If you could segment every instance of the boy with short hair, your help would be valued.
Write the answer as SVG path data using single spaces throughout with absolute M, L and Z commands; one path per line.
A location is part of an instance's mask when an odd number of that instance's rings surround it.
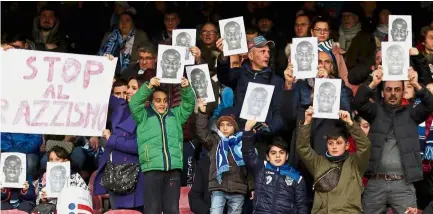
M 257 122 L 249 120 L 246 123 L 242 141 L 243 141 L 242 151 L 244 159 L 249 171 L 253 174 L 255 182 L 254 213 L 259 214 L 266 214 L 270 213 L 275 214 L 285 214 L 290 213 L 305 214 L 309 213 L 307 202 L 307 198 L 304 180 L 297 170 L 287 163 L 288 157 L 287 145 L 284 142 L 281 137 L 275 137 L 272 142 L 268 147 L 266 153 L 266 161 L 263 162 L 259 159 L 254 146 L 255 142 L 255 133 L 253 129 Z
M 313 189 L 315 192 L 312 213 L 331 213 L 335 214 L 356 213 L 362 213 L 361 196 L 363 189 L 362 177 L 368 166 L 368 162 L 370 154 L 371 144 L 369 140 L 357 123 L 352 121 L 350 114 L 346 111 L 340 111 L 339 116 L 346 124 L 349 133 L 356 143 L 356 151 L 353 155 L 348 153 L 349 145 L 346 134 L 341 132 L 330 133 L 327 137 L 327 151 L 325 156 L 320 156 L 312 149 L 310 144 L 311 128 L 311 123 L 314 109 L 310 106 L 305 113 L 305 119 L 300 125 L 296 145 L 296 150 L 309 171 L 314 177 Z
M 181 187 L 180 175 L 183 168 L 183 139 L 182 126 L 188 119 L 194 109 L 195 101 L 194 94 L 187 79 L 183 77 L 181 83 L 181 102 L 180 106 L 173 108 L 169 108 L 167 93 L 159 88 L 160 84 L 159 78 L 153 77 L 149 83 L 143 84 L 129 102 L 130 111 L 137 125 L 137 140 L 140 165 L 144 175 L 144 183 L 148 185 L 144 190 L 145 213 L 179 213 L 180 185 Z M 150 106 L 146 108 L 145 103 L 150 98 Z
M 208 116 L 206 113 L 206 102 L 201 98 L 198 104 L 199 108 L 199 112 L 197 116 L 196 129 L 197 137 L 207 151 L 209 151 L 210 162 L 209 175 L 209 190 L 211 197 L 211 201 L 210 214 L 222 214 L 227 202 L 228 208 L 228 214 L 241 214 L 246 193 L 253 188 L 253 179 L 249 174 L 245 165 L 241 151 L 242 143 L 242 134 L 234 117 L 228 113 L 222 112 L 216 123 L 218 130 L 216 133 L 211 131 L 208 127 Z

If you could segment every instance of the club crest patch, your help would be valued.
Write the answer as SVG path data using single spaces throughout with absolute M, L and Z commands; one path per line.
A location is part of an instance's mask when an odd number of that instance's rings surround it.
M 266 185 L 268 185 L 272 180 L 272 176 L 268 175 L 266 178 Z
M 290 177 L 288 176 L 285 177 L 285 181 L 287 185 L 287 186 L 291 186 L 292 185 L 294 180 Z

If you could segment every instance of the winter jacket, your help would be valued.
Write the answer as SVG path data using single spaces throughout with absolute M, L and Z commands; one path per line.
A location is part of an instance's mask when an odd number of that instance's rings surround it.
M 69 45 L 67 41 L 67 35 L 63 32 L 60 29 L 60 22 L 57 18 L 55 26 L 53 28 L 50 32 L 45 42 L 44 39 L 43 41 L 41 34 L 41 30 L 40 32 L 39 25 L 40 18 L 39 16 L 34 19 L 33 24 L 33 28 L 32 32 L 33 40 L 36 46 L 36 49 L 42 51 L 58 52 L 62 52 L 64 53 L 68 52 L 68 47 Z M 53 44 L 57 45 L 57 48 L 51 49 L 46 49 L 46 44 Z
M 4 132 L 0 133 L 1 137 L 1 151 L 4 152 L 18 152 L 26 154 L 39 154 L 40 146 L 42 145 L 43 141 L 42 135 L 38 134 L 30 134 L 8 133 L 2 133 Z
M 217 75 L 218 79 L 222 84 L 231 88 L 235 91 L 235 99 L 234 108 L 237 116 L 239 117 L 249 82 L 271 85 L 275 86 L 271 102 L 267 116 L 266 121 L 272 133 L 278 132 L 282 127 L 282 122 L 280 114 L 280 98 L 284 83 L 284 80 L 279 76 L 273 73 L 269 67 L 266 68 L 260 71 L 254 71 L 251 69 L 249 60 L 244 61 L 241 67 L 237 68 L 230 68 L 230 64 L 229 60 L 222 60 L 220 54 L 217 67 Z M 241 121 L 240 127 L 246 121 Z
M 24 189 L 14 188 L 3 188 L 1 192 L 1 201 L 4 202 L 8 202 L 11 200 L 16 200 L 33 202 L 34 203 L 36 198 L 34 185 L 32 185 L 33 179 L 31 175 L 27 175 L 26 178 L 27 183 L 28 181 L 29 187 L 26 192 L 22 190 Z
M 136 126 L 135 122 L 131 114 L 126 100 L 110 96 L 109 108 L 114 110 L 110 117 L 111 123 L 111 135 L 106 144 L 104 153 L 100 159 L 99 162 L 94 184 L 94 195 L 108 194 L 109 193 L 115 203 L 110 204 L 114 208 L 130 208 L 142 206 L 144 205 L 144 195 L 142 194 L 144 187 L 144 176 L 140 169 L 136 188 L 131 194 L 117 194 L 106 189 L 101 185 L 101 181 L 105 167 L 111 155 L 112 159 L 111 160 L 113 164 L 127 164 L 132 163 L 139 164 L 137 139 Z
M 193 90 L 190 86 L 181 89 L 182 100 L 180 106 L 173 108 L 168 108 L 165 113 L 160 114 L 154 109 L 153 105 L 145 108 L 145 103 L 151 96 L 154 89 L 149 89 L 147 84 L 143 84 L 132 98 L 129 104 L 130 110 L 137 125 L 138 151 L 141 168 L 143 172 L 155 170 L 162 171 L 167 171 L 183 168 L 183 145 L 182 124 L 186 122 L 194 109 L 195 101 Z
M 355 108 L 361 117 L 370 123 L 369 137 L 372 144 L 372 150 L 367 173 L 376 173 L 382 156 L 383 145 L 391 128 L 393 128 L 399 149 L 404 171 L 404 175 L 407 183 L 418 181 L 423 179 L 421 164 L 420 146 L 418 142 L 418 135 L 417 128 L 419 124 L 426 120 L 433 111 L 433 96 L 425 87 L 415 93 L 421 99 L 421 103 L 414 107 L 410 105 L 400 107 L 393 110 L 384 103 L 376 102 L 372 103 L 369 99 L 375 94 L 367 85 L 361 85 L 353 103 Z
M 297 170 L 293 168 L 290 169 L 291 176 L 282 175 L 265 167 L 266 162 L 264 162 L 258 158 L 254 147 L 255 139 L 254 133 L 252 131 L 243 133 L 243 144 L 242 149 L 243 157 L 249 171 L 253 174 L 255 182 L 255 195 L 253 203 L 254 209 L 254 213 L 261 214 L 288 214 L 290 213 L 305 214 L 309 213 L 307 202 L 306 188 L 305 185 L 304 180 Z
M 353 125 L 348 127 L 350 135 L 354 138 L 357 143 L 357 150 L 356 154 L 350 154 L 348 158 L 344 162 L 342 166 L 341 176 L 338 184 L 334 189 L 329 192 L 315 192 L 312 213 L 331 213 L 335 214 L 358 213 L 362 213 L 361 196 L 363 189 L 363 185 L 362 176 L 367 168 L 370 154 L 371 144 L 367 137 L 363 132 L 357 123 L 353 123 Z M 303 125 L 301 121 L 296 145 L 296 150 L 305 165 L 313 176 L 315 181 L 320 177 L 328 170 L 339 165 L 335 163 L 329 161 L 323 156 L 317 154 L 310 146 L 311 124 L 305 125 Z
M 128 68 L 130 68 L 134 66 L 136 61 L 137 63 L 139 60 L 138 49 L 139 45 L 144 44 L 150 42 L 146 32 L 145 32 L 141 30 L 137 29 L 136 32 L 133 43 L 132 48 L 130 62 L 131 62 Z M 112 32 L 106 32 L 103 38 L 101 43 L 101 47 L 105 45 L 105 44 L 108 40 L 111 33 Z M 118 74 L 121 74 L 125 71 L 123 71 Z M 116 72 L 119 72 L 119 70 L 116 70 Z M 117 57 L 119 56 L 114 56 Z
M 209 183 L 209 173 L 210 161 L 209 156 L 206 155 L 199 160 L 198 166 L 195 172 L 194 179 L 191 189 L 188 195 L 189 203 L 191 211 L 196 214 L 206 214 L 210 213 L 211 200 L 209 191 L 208 187 Z
M 204 148 L 209 152 L 210 161 L 209 178 L 209 192 L 216 191 L 222 191 L 228 193 L 232 193 L 247 194 L 249 187 L 252 189 L 253 185 L 252 177 L 249 174 L 245 166 L 239 167 L 236 163 L 231 154 L 226 154 L 229 161 L 230 169 L 229 171 L 222 174 L 222 180 L 221 184 L 218 183 L 217 178 L 217 168 L 216 161 L 217 149 L 221 139 L 218 134 L 213 132 L 209 130 L 208 125 L 208 115 L 200 112 L 197 115 L 196 129 L 198 140 L 202 143 Z

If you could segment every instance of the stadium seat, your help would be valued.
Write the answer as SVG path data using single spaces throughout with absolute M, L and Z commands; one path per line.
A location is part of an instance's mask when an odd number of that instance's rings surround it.
M 15 210 L 2 210 L 0 213 L 3 214 L 27 214 L 27 212 L 22 211 L 14 209 Z
M 141 214 L 140 212 L 132 210 L 110 210 L 110 211 L 103 213 L 106 214 Z
M 179 204 L 179 213 L 182 214 L 191 214 L 190 208 L 189 205 L 188 194 L 191 188 L 189 187 L 181 187 L 180 199 Z

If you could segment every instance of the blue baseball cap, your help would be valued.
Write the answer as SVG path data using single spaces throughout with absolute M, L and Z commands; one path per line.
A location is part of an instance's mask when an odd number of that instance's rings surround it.
M 248 42 L 248 50 L 250 50 L 255 47 L 260 48 L 266 46 L 264 45 L 268 45 L 270 49 L 271 48 L 275 47 L 275 43 L 274 42 L 270 40 L 266 40 L 265 37 L 261 36 L 258 36 L 252 39 L 252 40 Z

